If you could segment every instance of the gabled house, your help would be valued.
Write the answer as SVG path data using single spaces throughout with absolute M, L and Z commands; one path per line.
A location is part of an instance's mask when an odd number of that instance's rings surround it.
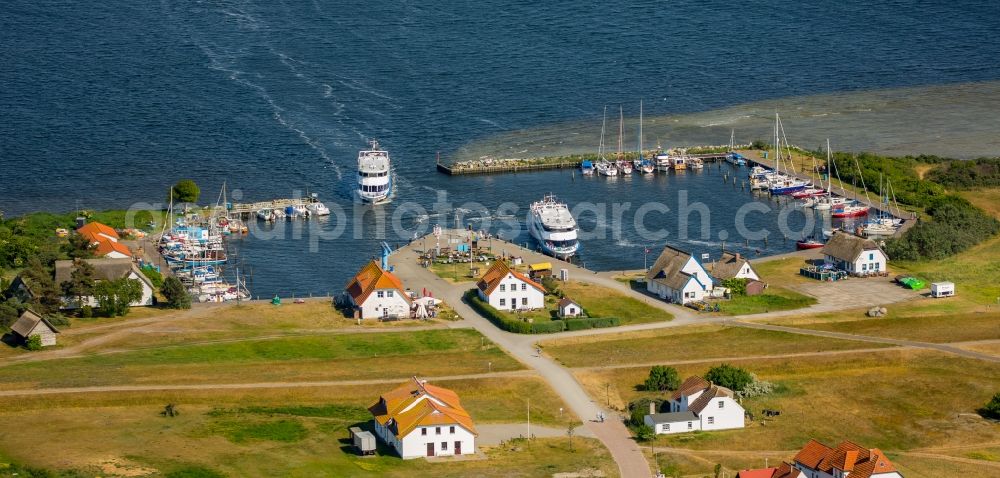
M 31 280 L 19 274 L 14 279 L 4 292 L 3 297 L 8 300 L 12 298 L 16 298 L 23 303 L 30 303 L 37 297 L 36 293 L 32 290 Z
M 714 287 L 714 281 L 703 265 L 691 255 L 681 250 L 666 246 L 646 275 L 646 285 L 649 292 L 669 301 L 682 304 L 693 301 L 701 301 Z
M 119 259 L 130 258 L 132 257 L 132 252 L 124 243 L 104 239 L 98 241 L 94 250 L 94 255 L 98 257 Z
M 724 252 L 719 260 L 707 263 L 704 266 L 708 273 L 716 280 L 720 282 L 729 279 L 738 278 L 742 278 L 755 281 L 759 281 L 760 277 L 747 259 L 738 253 L 734 253 Z
M 154 304 L 154 296 L 155 286 L 129 258 L 100 258 L 98 259 L 81 259 L 93 266 L 95 273 L 95 281 L 114 280 L 125 278 L 138 281 L 142 288 L 142 296 L 130 306 L 150 306 Z M 74 267 L 74 260 L 60 260 L 55 262 L 54 280 L 57 286 L 70 280 Z M 93 297 L 84 297 L 82 303 L 78 303 L 77 298 L 73 297 L 63 297 L 64 304 L 63 309 L 75 309 L 87 305 L 94 307 L 99 306 Z
M 717 430 L 743 428 L 745 413 L 743 408 L 735 399 L 735 395 L 730 389 L 712 384 L 698 376 L 692 376 L 685 380 L 668 402 L 669 412 L 663 413 L 651 413 L 644 418 L 644 422 L 653 428 L 656 434 L 670 434 L 701 430 Z
M 376 435 L 405 459 L 420 457 L 447 456 L 475 454 L 475 439 L 477 435 L 472 418 L 462 406 L 457 394 L 451 390 L 431 385 L 414 377 L 395 389 L 382 395 L 369 409 L 374 418 Z
M 867 275 L 886 271 L 888 257 L 880 247 L 873 240 L 857 236 L 849 233 L 838 231 L 830 238 L 821 250 L 826 264 L 853 274 Z
M 545 291 L 544 287 L 528 277 L 512 269 L 502 260 L 495 260 L 477 283 L 477 292 L 480 298 L 498 310 L 518 310 L 543 308 Z
M 39 335 L 42 347 L 56 345 L 56 334 L 60 333 L 50 321 L 30 310 L 25 310 L 18 319 L 11 327 L 12 332 L 24 340 L 28 340 L 30 336 Z
M 120 237 L 114 229 L 104 224 L 97 222 L 90 222 L 78 228 L 77 233 L 89 239 L 94 243 L 103 239 L 116 242 L 120 241 Z
M 583 308 L 576 302 L 568 298 L 562 298 L 558 303 L 558 309 L 557 313 L 560 318 L 571 318 L 583 315 Z
M 809 478 L 902 478 L 903 474 L 899 473 L 882 451 L 876 448 L 866 448 L 849 441 L 842 442 L 835 449 L 815 440 L 810 440 L 795 456 L 793 460 L 793 466 L 804 473 Z
M 356 317 L 363 319 L 397 317 L 409 317 L 412 299 L 406 291 L 398 277 L 383 268 L 377 260 L 370 260 L 352 279 L 346 286 L 346 296 L 350 306 L 354 309 Z

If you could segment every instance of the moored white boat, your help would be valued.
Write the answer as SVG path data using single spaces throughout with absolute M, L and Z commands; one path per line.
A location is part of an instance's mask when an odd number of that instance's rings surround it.
M 579 248 L 577 233 L 577 223 L 571 214 L 567 205 L 556 200 L 552 194 L 546 196 L 541 200 L 531 204 L 528 225 L 529 232 L 546 254 L 554 256 L 560 259 L 565 259 L 575 254 Z

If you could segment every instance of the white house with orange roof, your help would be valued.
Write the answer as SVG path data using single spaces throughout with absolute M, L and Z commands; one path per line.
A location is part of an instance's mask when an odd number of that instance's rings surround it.
M 502 260 L 496 260 L 478 281 L 477 285 L 479 297 L 493 307 L 499 310 L 526 310 L 543 308 L 545 291 L 544 287 L 526 276 L 512 269 Z
M 409 317 L 412 299 L 406 292 L 400 280 L 392 273 L 383 269 L 378 261 L 372 260 L 362 268 L 346 286 L 346 296 L 350 306 L 354 308 L 356 316 L 363 319 L 397 317 Z
M 877 448 L 866 448 L 849 441 L 843 441 L 835 449 L 815 440 L 810 440 L 794 457 L 792 465 L 797 469 L 801 471 L 809 478 L 903 478 L 903 476 L 894 466 L 881 450 Z
M 369 409 L 374 418 L 376 434 L 388 445 L 394 448 L 403 459 L 422 457 L 449 456 L 475 454 L 475 440 L 477 435 L 471 416 L 462 406 L 458 396 L 454 391 L 429 384 L 425 381 L 413 377 L 395 389 L 382 395 Z
M 740 428 L 745 427 L 745 411 L 735 399 L 735 395 L 730 389 L 713 384 L 696 375 L 685 380 L 668 402 L 670 412 L 660 413 L 651 413 L 644 417 L 644 422 L 655 430 L 656 434 L 674 434 L 701 430 L 706 431 Z
M 119 241 L 120 238 L 116 231 L 111 227 L 98 222 L 90 222 L 77 229 L 77 233 L 81 236 L 89 240 L 94 249 L 95 256 L 104 258 L 117 259 L 132 258 L 132 252 L 127 246 Z

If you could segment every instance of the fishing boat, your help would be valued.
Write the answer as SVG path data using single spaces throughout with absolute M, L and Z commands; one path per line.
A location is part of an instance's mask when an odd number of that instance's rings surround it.
M 797 241 L 796 245 L 798 250 L 811 249 L 815 249 L 824 247 L 825 243 L 813 237 Z
M 595 168 L 593 164 L 590 160 L 583 160 L 580 167 L 583 175 L 593 175 L 595 171 Z
M 317 202 L 312 202 L 306 205 L 306 208 L 311 216 L 325 216 L 330 215 L 330 211 L 328 207 L 322 202 L 316 201 Z
M 263 208 L 256 212 L 258 219 L 265 221 L 273 221 L 274 217 L 273 210 L 269 208 Z
M 549 194 L 541 200 L 531 204 L 528 225 L 528 229 L 533 238 L 538 242 L 543 252 L 561 259 L 565 259 L 575 254 L 579 248 L 577 233 L 577 224 L 566 204 L 558 201 L 553 195 Z
M 666 171 L 671 169 L 671 162 L 669 153 L 663 151 L 659 151 L 654 157 L 654 166 L 656 170 L 662 171 Z
M 683 170 L 687 168 L 688 160 L 687 156 L 681 155 L 674 155 L 670 157 L 670 165 L 672 169 L 677 170 Z
M 358 160 L 358 184 L 356 193 L 361 202 L 367 204 L 378 204 L 388 202 L 392 192 L 392 180 L 391 161 L 388 152 L 380 148 L 377 140 L 369 141 L 370 149 L 359 151 Z
M 689 158 L 688 163 L 690 169 L 699 170 L 704 169 L 704 161 L 699 158 Z

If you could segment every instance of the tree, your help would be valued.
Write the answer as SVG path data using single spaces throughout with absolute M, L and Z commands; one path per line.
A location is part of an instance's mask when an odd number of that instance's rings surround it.
M 719 478 L 721 473 L 722 468 L 722 464 L 716 464 L 713 470 L 714 472 L 714 478 Z
M 46 314 L 57 312 L 62 305 L 62 295 L 57 285 L 55 284 L 51 270 L 43 265 L 37 257 L 33 257 L 28 260 L 28 265 L 21 273 L 22 279 L 27 281 L 34 296 L 31 305 L 34 310 L 39 313 Z
M 65 297 L 75 297 L 81 308 L 84 304 L 84 298 L 92 295 L 95 282 L 96 271 L 90 263 L 82 260 L 76 260 L 69 280 L 60 284 L 61 289 Z
M 142 296 L 142 287 L 140 282 L 134 279 L 122 278 L 121 279 L 106 281 L 101 281 L 94 285 L 93 294 L 99 305 L 106 315 L 110 317 L 127 315 L 131 303 L 139 300 Z
M 569 439 L 569 448 L 572 453 L 573 450 L 573 445 L 572 438 L 575 434 L 575 430 L 579 424 L 574 421 L 570 421 L 567 428 L 567 435 Z
M 74 259 L 89 258 L 94 257 L 94 247 L 89 239 L 79 234 L 73 234 L 69 236 L 68 241 L 64 249 L 69 257 Z
M 653 440 L 655 437 L 655 432 L 651 426 L 643 424 L 635 428 L 636 440 L 646 442 Z
M 182 179 L 175 184 L 171 189 L 173 202 L 178 203 L 196 203 L 200 196 L 200 189 L 194 181 L 189 179 Z
M 980 412 L 984 417 L 989 418 L 1000 420 L 1000 393 L 996 393 L 992 398 L 980 411 Z
M 751 373 L 743 369 L 727 364 L 722 364 L 712 368 L 705 374 L 704 378 L 713 384 L 728 388 L 734 391 L 739 392 L 744 390 L 748 386 L 754 382 L 754 378 Z
M 179 279 L 173 276 L 170 276 L 163 280 L 163 285 L 161 291 L 165 298 L 168 307 L 176 309 L 189 309 L 191 306 L 191 300 L 190 296 Z
M 680 385 L 680 380 L 679 375 L 676 369 L 672 367 L 662 366 L 658 365 L 651 368 L 649 375 L 644 384 L 646 391 L 657 391 L 676 390 Z

